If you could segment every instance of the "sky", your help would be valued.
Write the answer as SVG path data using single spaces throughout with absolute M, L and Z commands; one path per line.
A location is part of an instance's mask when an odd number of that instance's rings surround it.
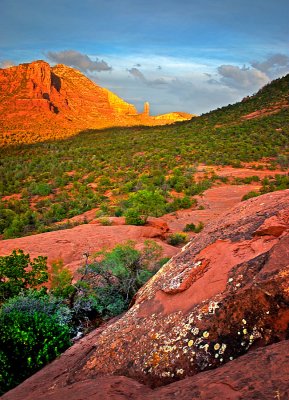
M 175 111 L 183 111 L 199 115 L 214 109 L 240 100 L 245 96 L 255 93 L 270 80 L 289 74 L 289 0 L 94 0 L 0 0 L 0 68 L 41 59 L 53 64 L 62 63 L 78 69 L 98 84 L 109 89 L 142 111 L 144 102 L 150 101 L 152 115 Z

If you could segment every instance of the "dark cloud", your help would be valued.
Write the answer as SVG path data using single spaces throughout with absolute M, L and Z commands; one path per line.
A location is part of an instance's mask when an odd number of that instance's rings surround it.
M 138 79 L 142 82 L 149 86 L 167 85 L 165 84 L 169 83 L 163 78 L 151 79 L 147 79 L 141 71 L 137 68 L 133 67 L 134 68 L 128 69 L 128 71 L 134 78 Z
M 267 74 L 268 76 L 273 77 L 274 77 L 283 73 L 281 72 L 287 73 L 289 69 L 289 58 L 287 55 L 283 54 L 274 54 L 269 57 L 265 60 L 261 62 L 255 61 L 254 61 L 250 64 L 255 68 Z
M 55 52 L 49 51 L 47 54 L 48 59 L 54 62 L 59 63 L 65 64 L 79 69 L 84 72 L 94 72 L 111 71 L 112 67 L 107 64 L 104 60 L 97 59 L 94 61 L 88 56 L 77 51 L 73 50 L 64 50 L 66 51 Z
M 128 69 L 128 72 L 134 77 L 146 83 L 147 81 L 144 75 L 143 74 L 138 68 L 134 67 L 130 69 Z

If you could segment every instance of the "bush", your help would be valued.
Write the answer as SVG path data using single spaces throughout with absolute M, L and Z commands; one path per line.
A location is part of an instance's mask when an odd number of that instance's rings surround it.
M 63 266 L 63 260 L 57 260 L 52 262 L 51 273 L 51 292 L 54 296 L 64 298 L 68 298 L 76 290 L 72 284 L 73 275 L 69 269 Z
M 99 218 L 99 221 L 102 226 L 110 226 L 112 225 L 112 221 L 107 217 L 101 217 L 103 218 Z
M 31 260 L 29 254 L 24 254 L 23 250 L 13 250 L 10 256 L 4 256 L 0 257 L 0 304 L 12 297 L 18 295 L 21 291 L 35 288 L 48 281 L 47 264 L 47 257 L 40 256 Z
M 242 201 L 248 200 L 248 199 L 260 196 L 261 193 L 259 192 L 253 191 L 248 192 L 246 195 L 245 194 L 242 198 Z
M 31 292 L 25 296 L 19 296 L 12 299 L 2 306 L 0 313 L 0 377 L 5 378 L 0 380 L 0 393 L 3 393 L 17 385 L 48 363 L 64 351 L 70 344 L 70 329 L 68 325 L 70 318 L 70 313 L 67 307 L 61 305 L 53 298 L 46 295 L 43 297 L 36 293 Z
M 132 225 L 141 226 L 145 224 L 145 220 L 141 217 L 140 213 L 137 209 L 131 208 L 127 210 L 124 215 L 125 215 L 125 223 L 128 225 Z
M 156 272 L 160 266 L 159 261 L 162 249 L 157 243 L 149 240 L 144 242 L 144 247 L 142 251 L 135 249 L 135 243 L 130 241 L 124 244 L 116 246 L 113 250 L 97 254 L 102 258 L 87 266 L 85 270 L 79 272 L 84 272 L 83 279 L 76 284 L 78 290 L 74 298 L 73 311 L 74 309 L 76 319 L 84 315 L 89 319 L 98 318 L 106 318 L 111 317 L 125 311 L 137 290 Z
M 138 222 L 140 217 L 143 222 L 142 224 L 146 223 L 148 217 L 151 216 L 159 217 L 165 213 L 165 206 L 166 202 L 164 196 L 158 191 L 141 190 L 131 194 L 128 200 L 129 208 L 125 214 L 126 219 L 129 212 L 129 219 L 132 220 L 131 215 L 134 214 L 136 219 Z M 130 209 L 134 210 L 130 213 Z M 136 224 L 139 225 L 140 223 Z
M 184 243 L 188 242 L 188 237 L 185 233 L 179 232 L 178 232 L 170 235 L 167 240 L 170 245 L 176 246 L 180 244 L 184 244 Z
M 188 224 L 184 227 L 183 231 L 186 232 L 191 232 L 198 233 L 204 228 L 204 224 L 203 222 L 199 222 L 198 225 L 196 225 L 193 223 Z

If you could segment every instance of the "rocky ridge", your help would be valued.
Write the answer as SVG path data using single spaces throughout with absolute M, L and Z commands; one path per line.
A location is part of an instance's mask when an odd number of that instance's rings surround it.
M 82 399 L 81 394 L 90 392 L 93 399 L 104 398 L 118 399 L 125 398 L 145 399 L 149 398 L 172 399 L 177 397 L 181 399 L 202 398 L 211 399 L 220 397 L 228 399 L 277 398 L 288 399 L 289 290 L 288 286 L 289 266 L 289 189 L 264 195 L 237 205 L 211 223 L 178 254 L 157 273 L 136 295 L 133 305 L 125 315 L 91 334 L 66 352 L 60 358 L 18 387 L 5 395 L 3 399 L 19 399 L 47 398 L 56 400 L 73 393 L 73 399 Z M 164 385 L 168 385 L 152 391 L 149 387 L 155 388 Z M 215 368 L 216 370 L 203 372 Z
M 7 144 L 15 142 L 31 142 L 48 139 L 59 138 L 72 135 L 84 129 L 98 129 L 115 126 L 150 125 L 159 125 L 192 118 L 190 114 L 175 113 L 173 117 L 158 119 L 137 111 L 133 105 L 126 102 L 108 90 L 97 85 L 77 70 L 61 64 L 51 67 L 47 62 L 39 60 L 31 63 L 23 64 L 5 69 L 0 69 L 0 131 L 2 136 L 0 143 Z

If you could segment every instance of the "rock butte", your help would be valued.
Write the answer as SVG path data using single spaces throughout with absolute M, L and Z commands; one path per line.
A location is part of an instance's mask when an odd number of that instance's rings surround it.
M 55 139 L 69 136 L 86 129 L 100 129 L 115 126 L 154 125 L 161 125 L 191 119 L 193 115 L 186 113 L 178 112 L 166 114 L 157 117 L 149 116 L 147 105 L 144 113 L 138 113 L 134 106 L 126 102 L 108 90 L 101 87 L 90 80 L 79 71 L 61 64 L 52 67 L 45 61 L 36 61 L 31 63 L 23 64 L 5 69 L 0 69 L 0 126 L 2 135 L 0 142 L 7 144 L 15 142 L 32 142 L 50 139 Z
M 288 344 L 289 306 L 289 189 L 264 195 L 237 205 L 213 221 L 153 277 L 136 295 L 134 304 L 127 313 L 88 335 L 69 349 L 59 358 L 19 386 L 3 396 L 3 400 L 22 399 L 61 399 L 68 396 L 73 400 L 79 400 L 87 396 L 93 399 L 190 399 L 194 398 L 207 399 L 225 398 L 230 399 L 288 399 L 289 348 Z

